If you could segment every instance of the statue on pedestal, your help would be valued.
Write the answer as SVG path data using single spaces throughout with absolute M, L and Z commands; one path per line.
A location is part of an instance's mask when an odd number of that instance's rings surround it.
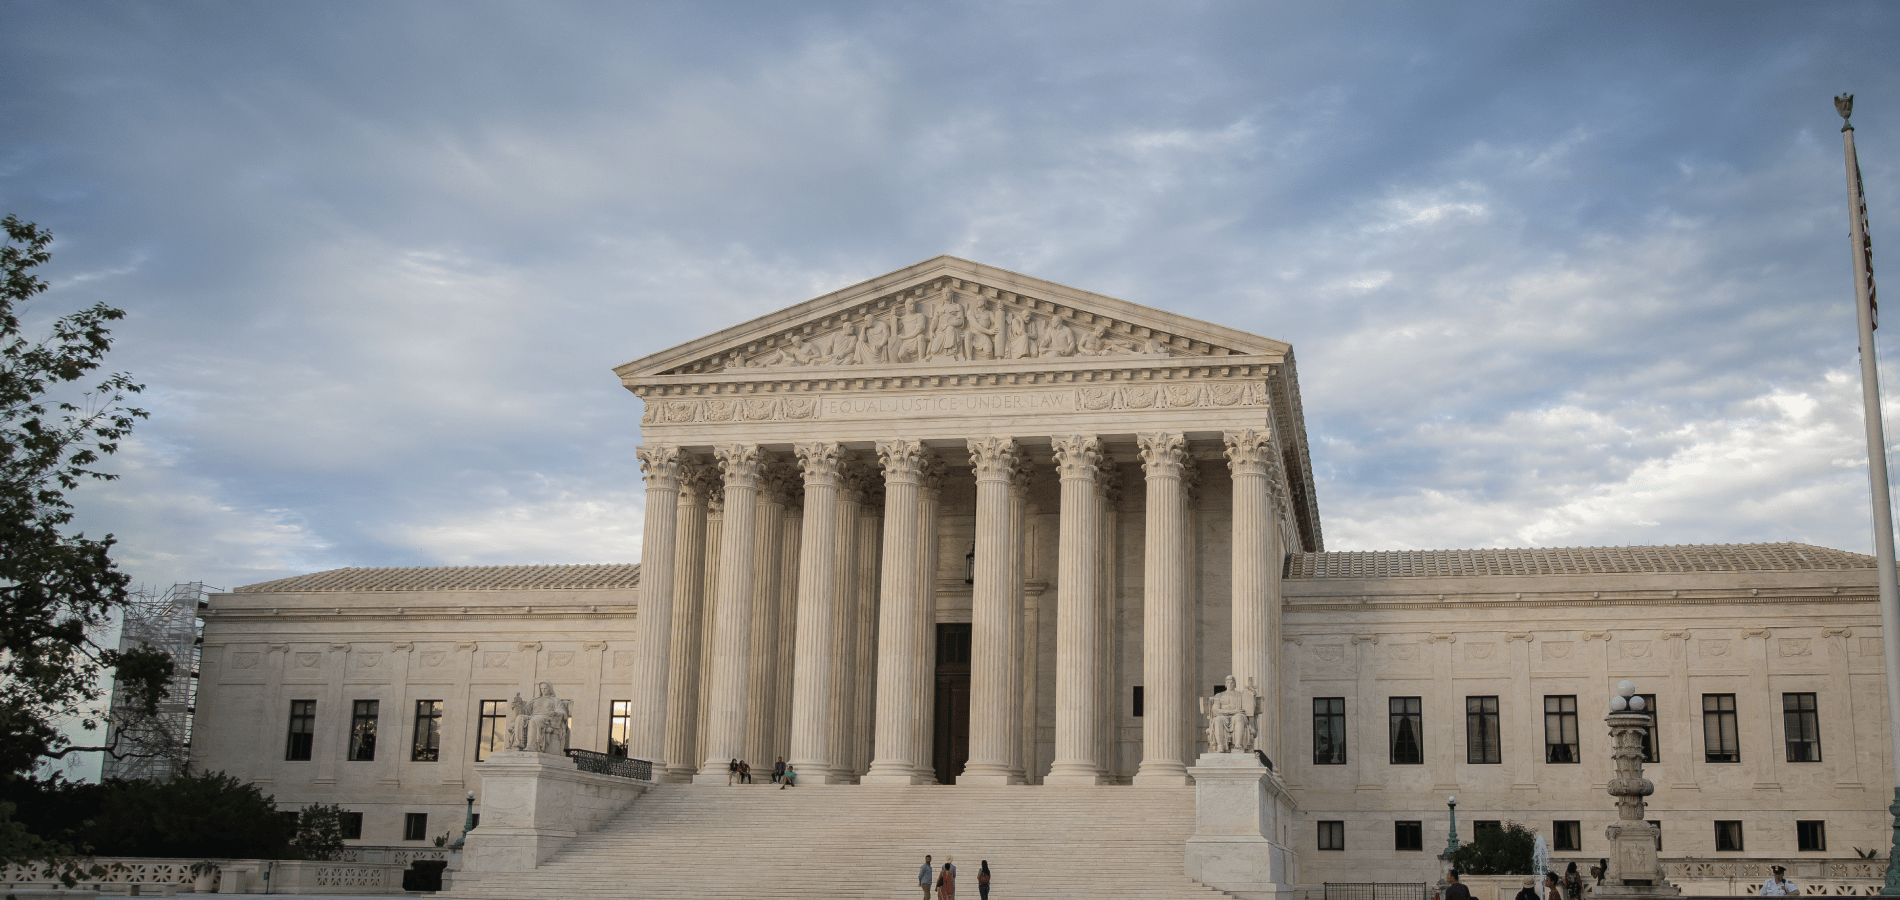
M 1260 698 L 1257 686 L 1251 677 L 1245 689 L 1238 687 L 1236 678 L 1231 675 L 1226 678 L 1226 690 L 1199 700 L 1199 710 L 1207 719 L 1207 744 L 1209 753 L 1250 752 L 1256 750 L 1257 734 L 1257 717 L 1260 712 Z
M 570 716 L 570 702 L 556 696 L 551 682 L 543 681 L 538 686 L 536 698 L 524 701 L 518 692 L 510 703 L 510 716 L 506 733 L 507 749 L 558 755 L 564 755 L 569 745 L 568 720 Z

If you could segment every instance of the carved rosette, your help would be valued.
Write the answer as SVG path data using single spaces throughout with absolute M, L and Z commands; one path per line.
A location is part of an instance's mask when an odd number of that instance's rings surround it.
M 714 454 L 728 487 L 757 488 L 764 463 L 759 447 L 754 444 L 741 444 L 735 443 L 714 448 Z
M 1234 475 L 1271 475 L 1274 458 L 1271 431 L 1245 429 L 1238 431 L 1232 431 L 1224 433 L 1225 453 L 1230 469 Z
M 678 446 L 671 445 L 636 446 L 636 453 L 648 490 L 679 490 L 686 458 Z
M 806 486 L 837 486 L 840 475 L 840 470 L 844 460 L 844 451 L 840 444 L 833 442 L 801 442 L 793 445 Z
M 1059 476 L 1062 480 L 1079 479 L 1091 480 L 1095 478 L 1102 458 L 1099 439 L 1092 435 L 1068 435 L 1055 438 L 1052 442 Z
M 1011 437 L 985 437 L 969 439 L 967 445 L 976 480 L 980 482 L 987 481 L 1011 481 L 1023 462 L 1020 446 Z
M 1180 477 L 1187 450 L 1185 435 L 1179 433 L 1158 432 L 1137 435 L 1137 442 L 1147 478 L 1168 477 Z
M 921 440 L 887 440 L 876 442 L 876 448 L 885 478 L 887 483 L 919 483 L 926 456 Z

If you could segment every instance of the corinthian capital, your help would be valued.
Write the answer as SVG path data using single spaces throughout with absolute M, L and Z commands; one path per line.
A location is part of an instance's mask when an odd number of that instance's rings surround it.
M 1094 435 L 1069 435 L 1055 438 L 1053 442 L 1056 466 L 1060 477 L 1065 480 L 1075 478 L 1093 480 L 1102 457 L 1099 440 Z
M 844 458 L 843 446 L 835 442 L 800 442 L 793 446 L 804 476 L 806 486 L 836 486 Z
M 946 468 L 942 460 L 933 453 L 926 453 L 923 458 L 920 470 L 920 497 L 926 499 L 936 499 L 940 496 Z
M 735 443 L 714 448 L 714 453 L 724 477 L 726 487 L 757 487 L 764 465 L 764 460 L 757 445 Z
M 1237 431 L 1229 431 L 1224 433 L 1225 453 L 1231 472 L 1236 475 L 1270 475 L 1274 459 L 1272 436 L 1270 431 L 1246 429 Z
M 636 453 L 648 490 L 678 490 L 685 460 L 680 449 L 674 445 L 636 446 Z
M 1186 457 L 1187 447 L 1185 436 L 1181 433 L 1158 432 L 1137 435 L 1139 451 L 1144 464 L 1144 470 L 1147 477 L 1179 477 Z
M 687 458 L 682 461 L 679 482 L 682 502 L 705 505 L 715 493 L 722 490 L 716 469 L 697 458 Z
M 1019 445 L 1011 437 L 985 437 L 968 439 L 967 445 L 976 480 L 981 481 L 1010 481 L 1023 462 Z
M 922 442 L 917 440 L 888 440 L 875 443 L 886 482 L 915 483 L 919 481 L 926 456 Z

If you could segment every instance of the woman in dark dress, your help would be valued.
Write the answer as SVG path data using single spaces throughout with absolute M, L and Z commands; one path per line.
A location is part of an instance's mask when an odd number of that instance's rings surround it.
M 991 872 L 986 860 L 982 860 L 978 876 L 978 887 L 980 900 L 987 900 L 990 888 Z

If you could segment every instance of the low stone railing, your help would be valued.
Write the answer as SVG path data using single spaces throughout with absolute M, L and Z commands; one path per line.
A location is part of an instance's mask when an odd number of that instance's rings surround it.
M 1836 857 L 1750 858 L 1664 858 L 1660 861 L 1667 879 L 1687 897 L 1738 897 L 1755 896 L 1775 865 L 1785 867 L 1786 877 L 1799 888 L 1804 896 L 1877 896 L 1884 884 L 1887 860 Z M 1471 876 L 1463 878 L 1475 900 L 1513 900 L 1525 876 Z M 1591 896 L 1594 880 L 1587 875 L 1588 868 L 1596 864 L 1596 859 L 1552 859 L 1551 868 L 1561 874 L 1567 863 L 1575 862 L 1584 876 L 1586 900 Z
M 414 861 L 445 861 L 449 859 L 449 849 L 445 847 L 356 845 L 344 847 L 337 861 L 369 863 L 394 863 L 406 867 Z
M 219 869 L 210 882 L 210 891 L 221 893 L 270 893 L 297 894 L 403 894 L 402 875 L 414 858 L 446 859 L 446 851 L 438 848 L 350 848 L 345 852 L 392 851 L 412 858 L 399 861 L 316 860 L 211 860 Z M 197 880 L 190 867 L 199 860 L 163 858 L 93 858 L 70 860 L 72 866 L 85 871 L 98 867 L 102 872 L 80 876 L 72 889 L 110 894 L 164 896 L 194 892 Z M 0 867 L 0 888 L 11 890 L 49 890 L 65 888 L 59 873 L 66 867 L 33 863 Z

